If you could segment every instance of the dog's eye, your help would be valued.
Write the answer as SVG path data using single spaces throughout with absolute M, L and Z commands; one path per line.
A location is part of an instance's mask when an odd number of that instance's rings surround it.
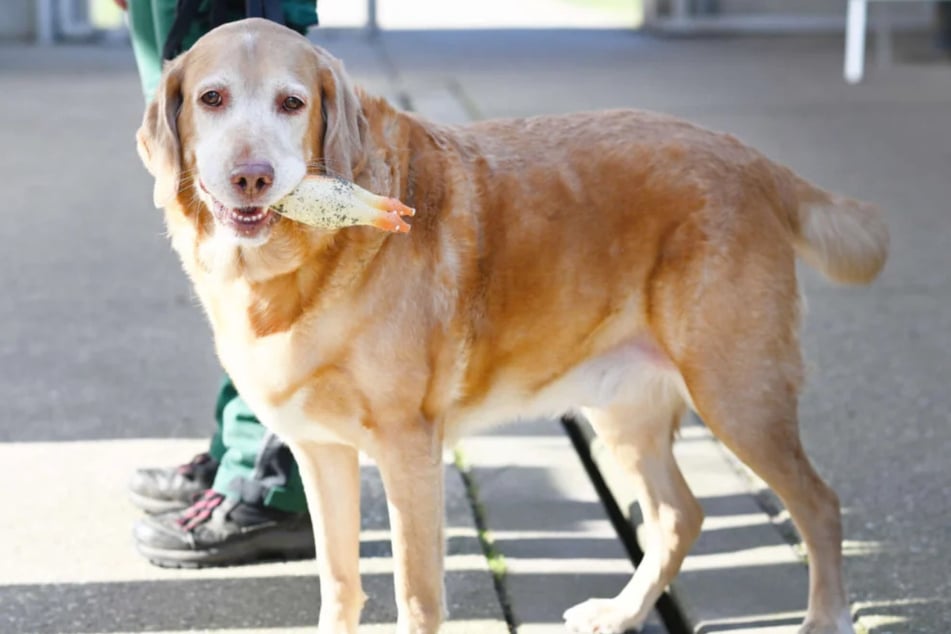
M 287 111 L 295 111 L 300 109 L 304 107 L 304 102 L 299 97 L 290 96 L 285 98 L 282 104 L 282 108 Z
M 217 107 L 221 105 L 223 101 L 222 95 L 218 92 L 213 90 L 211 90 L 204 93 L 200 96 L 200 100 L 206 105 L 212 107 Z

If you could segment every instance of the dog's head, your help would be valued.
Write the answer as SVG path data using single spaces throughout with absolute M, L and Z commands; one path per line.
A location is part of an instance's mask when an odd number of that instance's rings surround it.
M 166 65 L 157 95 L 148 107 L 137 135 L 139 155 L 155 179 L 154 204 L 165 208 L 178 198 L 185 209 L 197 199 L 212 213 L 216 233 L 247 246 L 264 244 L 280 217 L 268 207 L 287 195 L 309 171 L 352 178 L 355 167 L 361 164 L 366 124 L 358 97 L 343 72 L 341 62 L 293 31 L 266 20 L 250 19 L 223 25 L 203 37 L 187 52 Z

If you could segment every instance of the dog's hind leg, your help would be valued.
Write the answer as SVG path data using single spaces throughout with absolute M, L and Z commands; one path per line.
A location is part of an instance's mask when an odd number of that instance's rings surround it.
M 394 561 L 394 582 L 398 612 L 396 634 L 432 634 L 438 631 L 445 613 L 445 597 L 443 573 L 444 543 L 444 478 L 442 456 L 442 435 L 437 425 L 420 418 L 416 422 L 380 431 L 378 450 L 372 457 L 376 460 L 386 490 Z
M 321 597 L 318 634 L 356 634 L 361 611 L 365 598 L 362 590 L 359 569 L 360 509 L 360 481 L 358 451 L 350 446 L 302 441 L 290 446 L 299 467 L 314 525 Z
M 810 573 L 808 614 L 801 634 L 850 634 L 854 632 L 843 585 L 841 547 L 842 534 L 839 503 L 836 494 L 818 475 L 804 452 L 799 435 L 797 415 L 797 382 L 789 380 L 781 368 L 790 358 L 764 358 L 753 364 L 740 364 L 730 369 L 705 364 L 684 375 L 700 415 L 714 434 L 774 490 L 783 501 L 800 533 L 808 553 Z M 798 349 L 789 353 L 798 359 Z
M 719 253 L 694 252 L 694 261 L 682 268 L 675 281 L 673 271 L 666 277 L 658 275 L 652 305 L 659 337 L 682 376 L 694 407 L 713 434 L 770 486 L 783 501 L 801 535 L 809 556 L 809 605 L 802 634 L 850 634 L 854 632 L 843 585 L 841 546 L 842 532 L 838 497 L 821 479 L 804 453 L 799 434 L 798 399 L 802 378 L 802 362 L 798 337 L 799 297 L 792 250 L 787 243 L 767 235 L 745 241 L 742 257 L 728 258 Z M 765 232 L 767 223 L 756 227 Z
M 647 542 L 644 546 L 645 556 L 629 582 L 617 596 L 607 599 L 591 599 L 566 611 L 564 617 L 569 631 L 605 634 L 617 634 L 642 625 L 659 596 L 677 573 L 686 554 L 699 534 L 703 517 L 701 508 L 686 484 L 672 453 L 673 436 L 684 409 L 684 402 L 672 381 L 660 377 L 655 385 L 623 403 L 604 409 L 585 409 L 584 413 L 621 467 L 635 479 L 638 501 L 644 517 Z

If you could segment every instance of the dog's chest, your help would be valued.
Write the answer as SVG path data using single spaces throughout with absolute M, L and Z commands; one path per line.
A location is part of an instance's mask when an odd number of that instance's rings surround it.
M 298 339 L 294 330 L 271 334 L 263 337 L 256 336 L 251 326 L 245 305 L 238 302 L 221 301 L 219 297 L 210 310 L 218 355 L 225 369 L 240 388 L 245 397 L 259 402 L 272 400 L 294 390 L 294 386 L 306 376 L 308 367 L 318 359 L 314 359 L 317 347 L 313 346 L 309 355 L 306 348 L 298 348 L 294 341 Z
M 270 429 L 288 440 L 305 439 L 327 442 L 359 442 L 363 431 L 359 414 L 360 390 L 339 360 L 351 353 L 349 342 L 353 341 L 352 322 L 345 309 L 330 309 L 305 315 L 287 330 L 262 336 L 255 327 L 251 308 L 258 300 L 248 285 L 240 280 L 225 281 L 204 279 L 195 282 L 212 325 L 219 359 L 244 399 L 258 418 Z

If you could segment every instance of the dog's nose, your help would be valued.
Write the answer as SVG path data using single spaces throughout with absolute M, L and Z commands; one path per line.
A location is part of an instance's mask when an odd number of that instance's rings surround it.
M 230 181 L 240 194 L 253 198 L 263 193 L 272 185 L 274 177 L 274 167 L 268 162 L 249 162 L 236 165 L 230 173 Z

